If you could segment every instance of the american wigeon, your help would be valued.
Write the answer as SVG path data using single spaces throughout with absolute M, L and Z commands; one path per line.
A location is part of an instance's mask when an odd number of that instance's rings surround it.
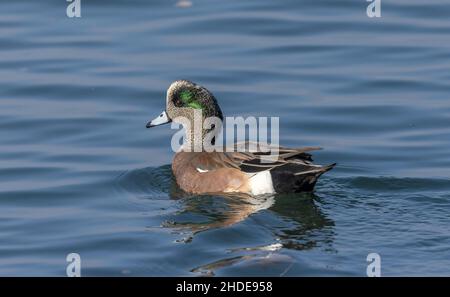
M 267 163 L 268 152 L 258 145 L 258 149 L 254 151 L 212 152 L 203 151 L 199 152 L 181 150 L 175 154 L 172 164 L 172 168 L 176 181 L 180 188 L 186 192 L 198 194 L 227 193 L 239 193 L 251 195 L 299 192 L 311 192 L 320 176 L 334 167 L 335 165 L 322 166 L 313 164 L 311 156 L 308 152 L 321 148 L 316 147 L 294 148 L 279 147 L 279 154 L 274 162 Z M 165 124 L 183 117 L 194 123 L 194 111 L 201 109 L 202 121 L 209 117 L 216 117 L 223 120 L 222 112 L 214 96 L 205 88 L 192 82 L 184 80 L 179 80 L 172 83 L 167 91 L 166 108 L 159 116 L 147 124 L 147 128 Z M 193 141 L 196 136 L 191 132 L 189 139 Z M 209 130 L 204 130 L 201 137 Z

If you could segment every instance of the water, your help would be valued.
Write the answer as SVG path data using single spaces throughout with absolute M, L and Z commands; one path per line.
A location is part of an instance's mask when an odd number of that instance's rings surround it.
M 82 258 L 82 275 L 217 276 L 272 275 L 296 276 L 300 275 L 365 276 L 368 253 L 375 252 L 381 256 L 382 275 L 450 275 L 450 74 L 450 6 L 444 0 L 422 1 L 382 0 L 382 19 L 370 19 L 365 15 L 366 0 L 329 1 L 220 1 L 192 0 L 191 7 L 178 8 L 175 1 L 82 1 L 82 19 L 68 19 L 65 13 L 66 1 L 2 1 L 0 11 L 0 275 L 66 275 L 66 255 L 76 251 Z M 145 124 L 164 108 L 165 90 L 174 79 L 185 78 L 206 86 L 216 95 L 226 115 L 280 116 L 281 143 L 288 146 L 319 145 L 325 149 L 314 154 L 318 164 L 338 162 L 338 167 L 319 180 L 315 194 L 281 195 L 244 201 L 232 197 L 204 196 L 185 197 L 174 187 L 169 165 L 171 161 L 170 137 L 173 133 L 169 126 L 145 130 Z

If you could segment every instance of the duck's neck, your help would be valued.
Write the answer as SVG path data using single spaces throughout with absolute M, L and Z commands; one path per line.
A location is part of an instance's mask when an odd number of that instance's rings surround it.
M 183 116 L 175 118 L 174 121 L 182 125 L 185 133 L 181 150 L 187 152 L 201 152 L 214 150 L 215 141 L 220 133 L 222 128 L 222 118 L 220 112 L 220 117 L 212 116 L 208 117 L 199 109 L 191 110 Z
M 201 126 L 198 122 L 197 126 L 191 120 L 190 127 L 192 128 L 186 127 L 189 125 L 183 125 L 186 134 L 183 142 L 182 151 L 189 152 L 197 152 L 212 151 L 215 145 L 222 126 L 221 122 L 215 122 L 213 126 L 209 125 Z
M 192 130 L 190 131 L 186 129 L 186 135 L 183 140 L 182 151 L 189 152 L 198 152 L 211 151 L 211 149 L 215 144 L 215 140 L 217 136 L 208 133 L 211 131 L 204 130 L 198 133 Z

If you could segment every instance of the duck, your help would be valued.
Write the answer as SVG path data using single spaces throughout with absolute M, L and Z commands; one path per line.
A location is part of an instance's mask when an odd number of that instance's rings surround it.
M 239 150 L 235 148 L 249 147 L 250 142 L 234 143 L 234 150 L 214 151 L 204 149 L 196 150 L 191 147 L 198 137 L 204 137 L 212 129 L 203 129 L 202 133 L 194 133 L 189 129 L 184 131 L 187 140 L 175 154 L 172 161 L 172 170 L 176 183 L 180 189 L 187 193 L 194 194 L 238 194 L 254 196 L 270 194 L 313 192 L 317 181 L 321 175 L 335 167 L 336 163 L 324 166 L 313 163 L 311 151 L 322 149 L 319 147 L 308 147 L 292 148 L 279 146 L 277 155 L 268 162 L 268 150 L 270 145 L 259 143 L 252 143 L 256 149 L 250 150 Z M 204 87 L 188 80 L 176 80 L 168 88 L 166 98 L 166 108 L 155 118 L 147 123 L 146 127 L 151 128 L 173 122 L 186 125 L 186 121 L 179 120 L 186 119 L 193 125 L 196 112 L 201 112 L 201 120 L 211 117 L 217 118 L 223 121 L 223 114 L 218 102 L 212 93 Z M 214 144 L 215 136 L 210 141 Z

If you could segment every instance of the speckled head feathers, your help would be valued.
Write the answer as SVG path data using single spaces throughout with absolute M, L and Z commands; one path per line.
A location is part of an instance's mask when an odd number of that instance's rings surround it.
M 181 116 L 188 118 L 192 118 L 193 110 L 200 109 L 202 112 L 203 118 L 212 117 L 217 117 L 223 120 L 222 112 L 213 94 L 205 88 L 190 81 L 184 80 L 178 80 L 173 82 L 167 90 L 166 107 L 166 111 L 169 118 L 174 119 Z

